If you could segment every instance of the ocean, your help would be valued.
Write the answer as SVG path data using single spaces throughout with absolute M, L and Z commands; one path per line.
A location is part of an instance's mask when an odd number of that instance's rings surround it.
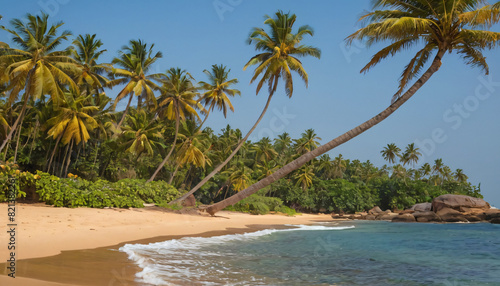
M 250 233 L 207 237 L 193 237 L 148 244 L 126 244 L 121 249 L 143 270 L 136 275 L 138 285 L 409 285 L 440 285 L 444 286 L 473 285 L 500 285 L 500 226 L 487 223 L 463 224 L 413 224 L 372 221 L 353 221 L 338 223 L 333 222 L 310 226 L 293 226 L 289 229 L 268 229 Z

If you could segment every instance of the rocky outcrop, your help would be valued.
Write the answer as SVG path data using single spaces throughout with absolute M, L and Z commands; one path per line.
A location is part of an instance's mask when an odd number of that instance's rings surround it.
M 463 195 L 458 195 L 446 194 L 448 195 L 443 195 L 433 199 L 432 204 L 432 210 L 437 213 L 443 208 L 447 208 L 454 209 L 461 212 L 469 212 L 473 210 L 477 211 L 480 210 L 487 210 L 491 208 L 487 202 L 482 199 Z
M 186 198 L 182 203 L 183 206 L 186 207 L 195 207 L 196 205 L 196 200 L 193 194 L 192 194 Z
M 441 222 L 442 220 L 437 214 L 431 211 L 418 211 L 414 213 L 413 214 L 417 222 Z
M 364 220 L 380 220 L 396 222 L 479 222 L 483 222 L 500 223 L 500 210 L 490 207 L 489 203 L 481 199 L 462 195 L 443 195 L 436 198 L 430 203 L 419 203 L 406 210 L 393 212 L 390 210 L 382 211 L 378 206 L 373 208 L 367 212 L 357 213 L 352 215 L 332 214 L 332 218 L 338 218 Z
M 392 222 L 416 222 L 416 221 L 415 217 L 411 214 L 401 214 L 397 216 L 395 216 L 392 218 Z
M 432 203 L 420 203 L 412 206 L 409 210 L 418 211 L 422 212 L 431 211 L 432 209 Z

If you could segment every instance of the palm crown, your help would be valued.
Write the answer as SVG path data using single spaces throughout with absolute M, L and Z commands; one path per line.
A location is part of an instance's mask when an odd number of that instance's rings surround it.
M 482 27 L 489 27 L 500 20 L 500 12 L 498 7 L 486 5 L 487 1 L 479 0 L 374 0 L 373 5 L 374 9 L 380 8 L 388 10 L 376 10 L 363 15 L 360 20 L 368 22 L 367 26 L 358 30 L 347 38 L 350 44 L 354 40 L 365 40 L 368 46 L 376 43 L 389 41 L 390 44 L 375 54 L 370 61 L 360 72 L 366 72 L 382 60 L 397 53 L 410 48 L 418 44 L 423 44 L 423 48 L 420 49 L 405 68 L 400 79 L 399 89 L 395 95 L 393 101 L 399 97 L 411 80 L 418 76 L 434 51 L 449 52 L 455 51 L 465 60 L 466 64 L 479 67 L 488 73 L 488 66 L 482 52 L 486 49 L 491 49 L 498 45 L 500 38 L 500 33 L 475 29 Z
M 201 100 L 206 107 L 208 112 L 212 111 L 215 107 L 223 111 L 224 117 L 226 117 L 228 108 L 234 112 L 234 108 L 228 96 L 228 95 L 233 97 L 238 94 L 239 95 L 241 94 L 239 90 L 235 89 L 230 89 L 229 87 L 234 84 L 238 83 L 238 79 L 228 79 L 229 75 L 230 69 L 226 69 L 226 67 L 222 65 L 213 65 L 211 71 L 205 70 L 204 69 L 204 73 L 209 77 L 209 83 L 201 81 L 200 80 L 199 84 L 202 89 L 207 91 L 202 95 Z
M 313 31 L 311 27 L 307 25 L 301 26 L 295 34 L 291 32 L 296 19 L 296 15 L 278 11 L 273 18 L 266 16 L 265 24 L 270 27 L 270 36 L 263 28 L 254 28 L 251 32 L 248 43 L 255 43 L 255 49 L 264 52 L 251 58 L 244 68 L 245 69 L 252 65 L 259 64 L 255 70 L 251 83 L 255 81 L 260 76 L 262 76 L 257 87 L 258 94 L 264 83 L 267 81 L 270 95 L 276 91 L 279 78 L 283 76 L 285 83 L 285 88 L 287 96 L 291 97 L 293 93 L 293 83 L 291 71 L 295 71 L 304 81 L 307 87 L 308 83 L 308 76 L 301 63 L 297 57 L 307 56 L 309 55 L 320 59 L 321 51 L 317 48 L 300 44 L 305 35 L 313 36 Z

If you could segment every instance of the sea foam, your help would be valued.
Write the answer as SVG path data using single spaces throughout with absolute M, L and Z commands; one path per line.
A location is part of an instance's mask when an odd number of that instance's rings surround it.
M 239 234 L 234 234 L 210 237 L 189 237 L 148 244 L 126 244 L 118 250 L 126 253 L 129 259 L 133 261 L 143 270 L 135 275 L 140 282 L 155 285 L 178 285 L 175 281 L 182 284 L 188 281 L 192 277 L 208 277 L 212 274 L 229 270 L 223 265 L 211 266 L 206 258 L 221 256 L 215 251 L 211 251 L 213 246 L 220 245 L 231 242 L 243 242 L 253 240 L 279 232 L 306 231 L 336 231 L 356 228 L 352 226 L 299 225 L 298 225 L 287 225 L 290 229 L 266 229 L 254 232 Z M 208 281 L 204 281 L 199 285 L 216 285 Z M 254 285 L 259 285 L 257 278 L 251 277 L 256 280 Z M 231 273 L 236 276 L 239 273 Z

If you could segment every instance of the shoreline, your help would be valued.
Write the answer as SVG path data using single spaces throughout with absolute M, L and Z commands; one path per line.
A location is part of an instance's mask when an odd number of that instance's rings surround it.
M 201 236 L 205 237 L 250 232 L 272 228 L 288 228 L 287 224 L 310 224 L 333 221 L 329 215 L 319 214 L 304 214 L 293 217 L 278 215 L 254 215 L 222 211 L 215 218 L 205 214 L 177 214 L 155 207 L 140 209 L 123 209 L 57 208 L 40 204 L 24 204 L 18 203 L 17 208 L 18 231 L 17 236 L 18 247 L 15 279 L 8 277 L 5 263 L 1 264 L 0 284 L 53 286 L 62 285 L 121 285 L 120 281 L 134 284 L 135 275 L 139 270 L 138 266 L 128 259 L 126 254 L 118 251 L 118 248 L 128 243 L 149 243 L 186 237 Z M 0 258 L 4 261 L 8 257 L 7 244 L 7 236 L 3 234 L 0 237 Z M 7 204 L 1 203 L 0 208 L 0 224 L 7 225 Z

